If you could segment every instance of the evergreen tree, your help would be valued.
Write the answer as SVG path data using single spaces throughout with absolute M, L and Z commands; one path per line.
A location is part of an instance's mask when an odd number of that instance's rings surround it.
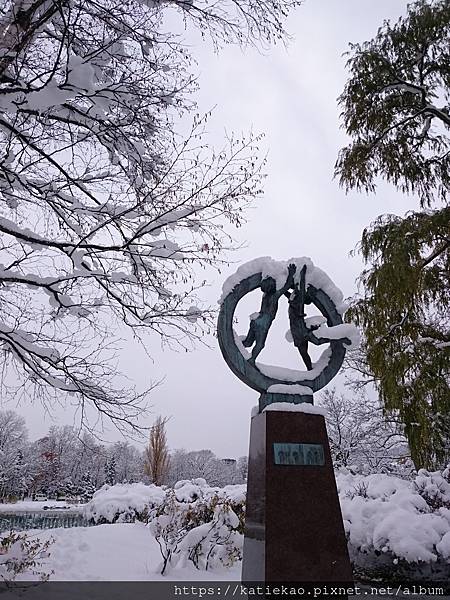
M 405 425 L 405 431 L 416 467 L 434 467 L 448 460 L 450 433 L 450 320 L 449 316 L 450 228 L 450 210 L 447 199 L 450 180 L 450 5 L 447 0 L 419 1 L 408 6 L 408 14 L 393 25 L 386 21 L 372 41 L 351 46 L 351 56 L 348 65 L 352 74 L 340 99 L 345 129 L 352 138 L 352 143 L 341 151 L 336 166 L 336 173 L 345 187 L 374 191 L 379 175 L 391 182 L 401 191 L 417 195 L 421 205 L 403 218 L 391 215 L 381 216 L 363 232 L 360 249 L 368 268 L 361 274 L 362 294 L 355 301 L 349 314 L 364 329 L 367 370 L 375 379 L 386 410 L 397 414 Z
M 116 482 L 116 460 L 114 456 L 112 456 L 106 460 L 105 467 L 105 483 L 109 485 L 114 485 Z
M 67 477 L 65 481 L 64 482 L 63 488 L 64 492 L 67 497 L 72 498 L 76 496 L 78 492 L 77 486 L 74 483 L 71 477 Z
M 20 448 L 17 452 L 16 457 L 14 463 L 12 475 L 11 480 L 11 493 L 12 495 L 20 498 L 24 496 L 28 488 L 28 483 L 26 473 L 26 467 L 23 452 Z
M 79 493 L 82 498 L 85 503 L 93 498 L 92 497 L 96 490 L 94 484 L 93 484 L 91 475 L 89 471 L 88 471 L 83 474 L 79 488 Z

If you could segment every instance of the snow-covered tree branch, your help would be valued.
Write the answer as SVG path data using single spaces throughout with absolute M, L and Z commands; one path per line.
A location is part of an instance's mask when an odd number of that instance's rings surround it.
M 209 5 L 190 1 L 97 0 L 10 0 L 0 12 L 0 275 L 1 305 L 0 342 L 9 366 L 13 366 L 27 393 L 32 389 L 43 399 L 72 393 L 82 405 L 82 418 L 89 404 L 121 425 L 132 424 L 146 398 L 115 378 L 114 356 L 125 323 L 137 338 L 150 329 L 165 342 L 186 344 L 195 340 L 210 323 L 211 312 L 197 298 L 193 267 L 219 264 L 221 251 L 233 245 L 223 226 L 228 222 L 237 227 L 242 221 L 242 211 L 260 191 L 262 160 L 258 159 L 258 137 L 229 137 L 221 149 L 211 149 L 204 138 L 205 117 L 196 114 L 192 93 L 197 88 L 191 69 L 192 59 L 178 36 L 164 30 L 164 15 L 177 10 L 185 20 L 212 36 L 214 42 L 261 43 L 284 37 L 282 21 L 296 0 L 250 0 Z M 180 135 L 178 121 L 182 117 L 192 124 L 186 135 Z

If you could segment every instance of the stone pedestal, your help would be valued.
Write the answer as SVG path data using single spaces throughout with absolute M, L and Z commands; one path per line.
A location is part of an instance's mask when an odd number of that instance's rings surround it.
M 324 419 L 322 415 L 296 412 L 267 411 L 252 417 L 251 426 L 243 567 L 242 579 L 244 583 L 265 582 L 352 582 L 352 575 Z

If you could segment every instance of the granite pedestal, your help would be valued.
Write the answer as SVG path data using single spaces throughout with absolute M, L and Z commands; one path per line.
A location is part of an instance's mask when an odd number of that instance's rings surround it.
M 323 415 L 299 412 L 269 411 L 252 416 L 251 426 L 243 566 L 242 583 L 269 582 L 299 583 L 304 582 L 352 582 L 352 574 L 334 475 L 325 423 Z

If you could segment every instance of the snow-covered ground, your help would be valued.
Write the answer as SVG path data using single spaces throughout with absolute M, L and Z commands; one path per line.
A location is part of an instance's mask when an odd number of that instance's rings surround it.
M 40 566 L 40 571 L 53 572 L 50 580 L 69 581 L 143 581 L 204 579 L 209 580 L 239 580 L 245 497 L 245 485 L 232 485 L 221 488 L 210 487 L 204 479 L 178 482 L 173 489 L 141 484 L 118 484 L 101 488 L 84 508 L 84 516 L 91 521 L 104 524 L 91 527 L 76 527 L 65 529 L 33 530 L 26 533 L 44 542 L 52 538 L 56 541 L 48 549 L 49 555 Z M 350 555 L 356 574 L 369 580 L 375 577 L 444 581 L 450 579 L 450 469 L 432 473 L 422 470 L 411 481 L 384 474 L 361 475 L 342 468 L 335 474 Z M 164 577 L 160 575 L 162 561 L 158 541 L 168 557 L 173 552 Z M 133 522 L 135 518 L 150 521 L 148 526 L 141 521 Z M 30 502 L 22 504 L 24 510 L 30 510 Z M 204 570 L 212 565 L 218 570 Z
M 42 571 L 54 572 L 50 577 L 50 581 L 130 581 L 205 580 L 240 580 L 241 570 L 241 562 L 230 568 L 212 571 L 200 571 L 190 564 L 182 568 L 171 569 L 167 577 L 159 574 L 161 558 L 158 545 L 150 531 L 144 524 L 138 522 L 88 527 L 79 527 L 68 529 L 34 530 L 26 532 L 31 537 L 38 537 L 42 542 L 52 538 L 56 541 L 49 548 L 50 557 L 42 561 Z M 29 576 L 21 576 L 20 580 L 33 579 Z
M 76 504 L 69 504 L 63 501 L 50 500 L 44 501 L 36 501 L 27 500 L 14 503 L 0 503 L 0 512 L 6 513 L 29 512 L 38 512 L 43 511 L 46 506 L 48 511 L 52 508 L 59 510 L 63 509 L 77 512 L 81 512 L 84 508 L 84 504 L 74 505 Z

